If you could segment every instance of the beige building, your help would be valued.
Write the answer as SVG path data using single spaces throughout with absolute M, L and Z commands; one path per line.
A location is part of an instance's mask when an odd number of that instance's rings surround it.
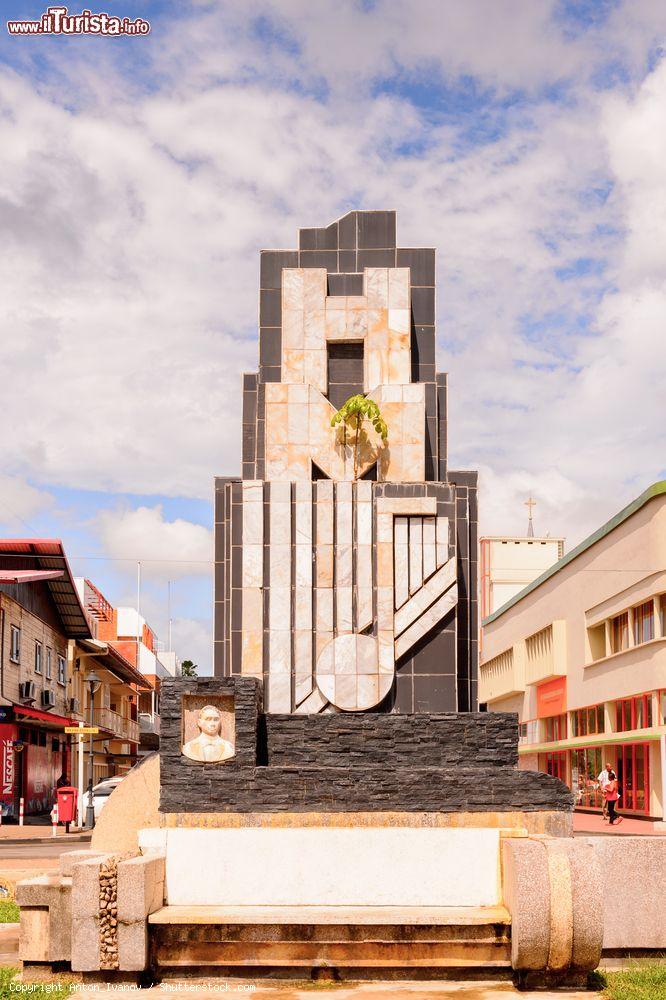
M 479 701 L 487 703 L 489 710 L 518 712 L 521 728 L 520 761 L 523 768 L 537 769 L 557 775 L 571 785 L 579 808 L 601 808 L 596 778 L 607 761 L 617 770 L 621 791 L 620 812 L 663 819 L 666 795 L 666 481 L 655 484 L 538 578 L 483 621 L 484 645 L 479 684 Z
M 487 536 L 480 539 L 480 594 L 482 619 L 492 614 L 561 558 L 564 553 L 564 538 L 537 537 Z

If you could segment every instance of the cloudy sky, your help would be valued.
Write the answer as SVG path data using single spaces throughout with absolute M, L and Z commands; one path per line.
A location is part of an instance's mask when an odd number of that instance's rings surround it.
M 665 472 L 666 294 L 666 9 L 663 0 L 270 0 L 106 2 L 89 8 L 150 20 L 149 38 L 19 38 L 0 32 L 0 364 L 4 379 L 0 442 L 0 531 L 6 536 L 61 536 L 76 572 L 91 577 L 115 604 L 135 601 L 137 558 L 143 563 L 142 607 L 164 637 L 170 579 L 177 652 L 210 668 L 212 478 L 239 472 L 240 372 L 256 368 L 258 252 L 261 247 L 292 247 L 298 226 L 323 226 L 352 208 L 396 208 L 400 244 L 438 247 L 438 367 L 450 373 L 450 446 L 453 466 L 481 470 L 483 531 L 523 532 L 527 522 L 523 500 L 534 494 L 536 531 L 564 534 L 573 545 Z M 2 18 L 39 17 L 47 3 L 3 0 Z

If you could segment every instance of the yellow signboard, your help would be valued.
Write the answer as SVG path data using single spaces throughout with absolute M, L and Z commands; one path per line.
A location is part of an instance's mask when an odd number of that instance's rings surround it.
M 95 735 L 99 733 L 99 727 L 87 727 L 69 726 L 64 728 L 65 734 L 81 734 L 79 735 L 88 734 Z

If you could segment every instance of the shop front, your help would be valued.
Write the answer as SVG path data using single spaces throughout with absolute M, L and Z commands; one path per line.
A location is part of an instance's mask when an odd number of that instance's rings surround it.
M 63 726 L 71 724 L 69 719 L 29 709 L 16 707 L 13 712 L 6 708 L 3 713 L 4 718 L 0 725 L 0 763 L 2 770 L 0 792 L 0 805 L 3 819 L 18 819 L 21 798 L 23 802 L 25 817 L 49 812 L 55 800 L 55 791 L 58 780 L 64 774 L 69 776 L 69 745 Z
M 577 748 L 570 751 L 571 767 L 571 788 L 574 793 L 576 808 L 602 810 L 603 797 L 597 778 L 608 762 L 617 774 L 620 797 L 618 807 L 621 812 L 647 816 L 650 812 L 650 791 L 649 742 L 632 742 L 628 743 Z

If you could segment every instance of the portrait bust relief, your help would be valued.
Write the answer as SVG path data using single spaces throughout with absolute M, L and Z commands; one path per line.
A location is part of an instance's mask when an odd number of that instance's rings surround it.
M 235 755 L 235 750 L 233 744 L 222 737 L 221 733 L 223 720 L 222 712 L 214 705 L 205 705 L 200 709 L 196 722 L 199 731 L 199 735 L 189 740 L 182 745 L 182 754 L 191 760 L 204 763 L 219 763 L 229 759 Z

